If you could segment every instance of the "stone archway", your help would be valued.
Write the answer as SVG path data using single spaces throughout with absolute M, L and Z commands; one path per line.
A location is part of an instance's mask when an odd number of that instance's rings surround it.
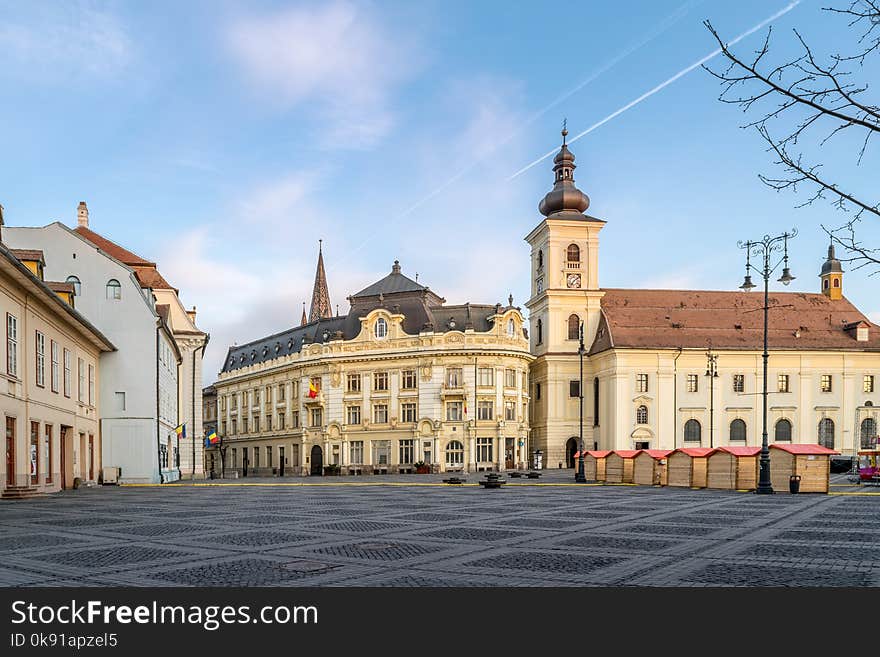
M 566 463 L 568 468 L 574 468 L 576 464 L 574 455 L 578 450 L 578 438 L 574 437 L 570 437 L 566 443 Z
M 319 476 L 323 474 L 323 453 L 322 449 L 318 444 L 312 447 L 310 455 L 310 463 L 311 467 L 310 474 L 314 476 Z

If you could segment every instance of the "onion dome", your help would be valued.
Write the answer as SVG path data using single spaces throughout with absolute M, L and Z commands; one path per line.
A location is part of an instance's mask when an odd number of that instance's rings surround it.
M 828 255 L 827 259 L 823 264 L 821 270 L 821 275 L 832 273 L 842 273 L 843 271 L 840 261 L 835 256 L 834 244 L 828 246 Z
M 589 197 L 577 188 L 574 183 L 573 172 L 576 167 L 574 163 L 575 157 L 566 144 L 567 129 L 562 129 L 563 144 L 554 159 L 554 167 L 555 181 L 553 189 L 544 196 L 537 209 L 546 217 L 568 214 L 582 215 L 584 211 L 588 209 L 590 202 Z

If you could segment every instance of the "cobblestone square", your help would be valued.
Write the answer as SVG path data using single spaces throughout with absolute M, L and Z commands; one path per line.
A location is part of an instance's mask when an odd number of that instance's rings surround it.
M 831 495 L 779 494 L 758 498 L 754 494 L 723 491 L 603 485 L 573 486 L 571 470 L 547 471 L 538 483 L 509 482 L 499 490 L 483 490 L 474 474 L 464 486 L 445 485 L 433 476 L 391 476 L 353 482 L 342 478 L 263 479 L 176 486 L 87 488 L 37 499 L 0 503 L 0 586 L 445 586 L 783 586 L 880 587 L 880 490 L 847 486 L 843 477 L 835 477 Z

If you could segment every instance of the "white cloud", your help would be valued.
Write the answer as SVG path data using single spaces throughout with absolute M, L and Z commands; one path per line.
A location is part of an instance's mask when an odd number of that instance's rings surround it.
M 6 61 L 9 67 L 25 67 L 28 76 L 45 75 L 54 77 L 111 76 L 122 72 L 131 61 L 132 43 L 124 27 L 115 15 L 81 4 L 35 4 L 31 14 L 18 20 L 7 15 L 0 27 L 0 63 Z
M 322 124 L 322 139 L 327 145 L 350 147 L 368 146 L 386 134 L 393 124 L 393 115 L 389 107 L 389 97 L 393 90 L 413 69 L 413 56 L 400 36 L 390 34 L 364 9 L 341 1 L 332 4 L 290 8 L 282 11 L 240 18 L 228 29 L 228 44 L 235 58 L 255 85 L 286 107 L 309 104 L 312 113 Z

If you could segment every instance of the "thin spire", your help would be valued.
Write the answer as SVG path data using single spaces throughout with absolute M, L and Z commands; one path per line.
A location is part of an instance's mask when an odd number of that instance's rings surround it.
M 566 144 L 566 139 L 568 134 L 567 127 L 567 118 L 564 118 L 562 131 L 561 133 L 563 137 L 563 144 L 561 145 L 565 146 Z
M 305 301 L 303 301 L 302 304 L 302 310 L 301 323 L 300 325 L 302 326 L 308 323 L 308 321 L 305 308 Z
M 311 308 L 309 316 L 309 322 L 315 321 L 322 318 L 328 318 L 332 317 L 332 312 L 323 259 L 322 248 L 322 240 L 319 240 L 319 254 L 312 299 Z

